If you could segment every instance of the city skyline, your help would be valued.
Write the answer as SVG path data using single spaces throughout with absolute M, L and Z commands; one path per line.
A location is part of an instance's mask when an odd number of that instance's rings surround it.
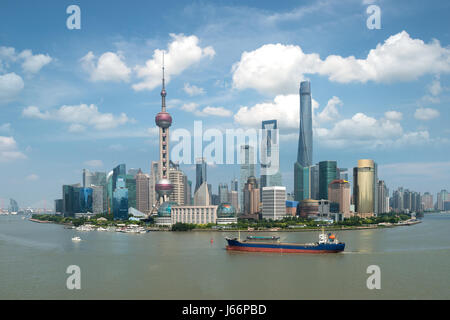
M 139 9 L 150 17 L 136 16 L 131 20 L 123 14 L 123 4 L 111 4 L 111 17 L 101 13 L 102 3 L 79 2 L 83 22 L 81 30 L 68 31 L 64 25 L 65 5 L 55 6 L 47 1 L 39 4 L 43 9 L 36 18 L 41 24 L 25 37 L 18 27 L 34 25 L 15 3 L 5 1 L 0 24 L 9 33 L 0 35 L 0 170 L 5 173 L 0 188 L 0 198 L 17 200 L 20 206 L 47 207 L 60 197 L 61 185 L 80 181 L 82 169 L 107 172 L 121 163 L 150 172 L 151 161 L 158 160 L 158 132 L 153 120 L 161 102 L 159 95 L 161 72 L 158 56 L 163 49 L 166 53 L 169 90 L 168 109 L 175 119 L 172 127 L 191 130 L 194 120 L 203 120 L 205 128 L 260 127 L 263 120 L 277 120 L 280 131 L 280 154 L 281 174 L 288 193 L 293 190 L 293 172 L 298 134 L 298 84 L 304 79 L 312 81 L 312 95 L 314 150 L 313 164 L 328 160 L 337 161 L 338 167 L 355 168 L 359 159 L 373 159 L 378 165 L 378 175 L 392 192 L 402 186 L 422 193 L 429 192 L 434 196 L 442 189 L 449 189 L 450 166 L 449 157 L 448 64 L 450 36 L 443 31 L 440 14 L 414 1 L 407 4 L 411 11 L 400 18 L 395 13 L 401 5 L 381 2 L 383 25 L 382 30 L 368 30 L 365 25 L 365 6 L 362 1 L 307 3 L 301 6 L 288 1 L 277 7 L 270 3 L 230 5 L 220 1 L 203 7 L 197 3 L 185 5 L 178 2 L 164 18 L 156 14 L 158 4 L 152 4 L 152 10 Z M 239 177 L 239 165 L 208 165 L 208 182 L 215 186 Z M 435 64 L 421 68 L 398 59 L 390 45 L 415 49 L 424 64 L 431 55 Z M 375 70 L 374 74 L 360 74 L 350 62 L 352 56 Z M 273 64 L 278 67 L 267 74 L 254 74 L 249 67 L 252 62 L 260 66 Z M 371 57 L 393 58 L 396 64 L 385 69 L 372 63 Z M 340 58 L 349 69 L 332 74 L 332 55 Z M 235 25 L 245 31 L 235 38 L 231 24 L 238 11 L 243 18 Z M 195 182 L 195 164 L 179 166 Z M 418 15 L 429 22 L 429 26 L 418 28 L 413 24 Z M 209 17 L 194 23 L 194 17 L 208 10 Z M 101 25 L 112 17 L 118 22 L 107 29 Z M 439 12 L 446 12 L 448 3 L 436 3 Z M 187 59 L 180 59 L 179 49 L 193 54 Z M 249 25 L 253 22 L 262 36 L 256 37 Z M 18 88 L 5 91 L 4 82 Z M 300 66 L 313 59 L 307 71 Z M 133 22 L 134 33 L 125 26 Z M 272 55 L 285 58 L 273 62 Z M 42 12 L 52 19 L 42 20 Z M 174 25 L 181 19 L 183 27 Z M 158 26 L 157 32 L 147 30 Z M 380 55 L 379 47 L 387 56 Z M 313 37 L 306 31 L 315 31 Z M 351 29 L 353 37 L 346 36 Z M 311 22 L 306 28 L 305 20 Z

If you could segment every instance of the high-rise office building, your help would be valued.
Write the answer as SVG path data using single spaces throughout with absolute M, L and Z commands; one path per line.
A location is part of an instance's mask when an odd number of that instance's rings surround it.
M 238 193 L 239 189 L 239 182 L 238 180 L 234 178 L 231 182 L 230 186 L 230 190 L 233 191 L 237 191 Z
M 116 187 L 113 193 L 113 214 L 115 220 L 128 220 L 128 190 L 126 187 L 126 178 L 119 177 L 116 182 Z
M 92 188 L 92 209 L 94 214 L 103 214 L 105 210 L 104 209 L 104 188 L 103 186 L 91 185 L 90 188 Z
M 136 208 L 136 184 L 135 175 L 131 174 L 127 174 L 126 177 L 126 187 L 128 190 L 128 207 L 131 208 Z
M 254 147 L 249 145 L 240 145 L 240 168 L 239 197 L 240 207 L 244 209 L 243 196 L 243 191 L 249 177 L 255 177 L 255 166 L 256 160 L 255 156 Z
M 273 186 L 281 186 L 282 182 L 280 169 L 279 152 L 279 141 L 277 124 L 277 120 L 269 120 L 265 121 L 262 121 L 262 128 L 261 151 L 261 166 L 260 187 Z
M 191 205 L 192 194 L 191 190 L 192 186 L 192 182 L 190 181 L 186 175 L 183 175 L 184 191 L 184 201 L 185 205 Z
M 337 168 L 337 175 L 336 179 L 340 180 L 344 180 L 349 181 L 348 170 L 348 168 Z
M 274 186 L 272 187 L 264 187 L 262 190 L 262 216 L 264 219 L 279 220 L 286 216 L 286 188 L 282 186 Z
M 89 187 L 93 185 L 98 186 L 105 186 L 106 182 L 106 173 L 104 172 L 91 172 L 87 169 L 83 169 L 83 173 L 82 177 L 83 181 L 83 187 Z
M 343 218 L 348 218 L 351 216 L 350 211 L 350 184 L 348 181 L 339 179 L 340 180 L 335 180 L 330 183 L 328 189 L 328 199 L 330 203 L 330 207 L 334 207 L 333 203 L 338 205 L 338 212 L 343 214 Z
M 210 201 L 211 199 L 211 195 L 210 197 L 209 189 L 206 182 L 203 182 L 194 194 L 194 206 L 208 206 L 212 203 Z
M 358 161 L 358 166 L 354 168 L 353 173 L 353 193 L 355 208 L 357 214 L 362 217 L 366 217 L 375 215 L 376 189 L 376 184 L 375 161 L 368 159 L 362 159 Z
M 449 194 L 448 194 L 447 190 L 443 189 L 437 194 L 437 198 L 436 209 L 440 211 L 443 211 L 444 209 L 444 205 L 445 201 L 450 200 Z
M 207 166 L 206 159 L 204 158 L 197 158 L 196 161 L 196 180 L 195 191 L 193 192 L 196 192 L 201 185 L 205 182 L 207 181 Z
M 55 202 L 55 213 L 58 214 L 62 214 L 63 212 L 63 199 L 56 199 Z
M 384 180 L 378 180 L 377 187 L 378 191 L 377 195 L 378 207 L 378 213 L 385 213 L 389 212 L 389 191 L 385 184 Z
M 331 182 L 337 179 L 337 162 L 335 161 L 322 161 L 320 162 L 319 163 L 319 198 L 322 199 L 327 200 L 328 198 L 328 187 Z
M 146 174 L 144 174 L 139 168 L 139 170 L 135 177 L 136 183 L 136 209 L 141 212 L 146 214 L 150 212 L 150 194 L 149 196 L 150 188 L 149 186 L 150 182 L 150 176 Z
M 312 165 L 313 156 L 313 146 L 312 123 L 312 109 L 311 90 L 310 81 L 304 81 L 300 83 L 300 119 L 299 140 L 298 147 L 297 162 L 303 167 L 308 167 Z
M 224 203 L 229 203 L 229 196 L 228 185 L 226 184 L 220 183 L 222 184 L 219 184 L 218 188 L 219 204 Z
M 160 179 L 158 166 L 158 162 L 156 161 L 152 161 L 151 164 L 150 176 L 149 189 L 149 201 L 150 209 L 152 209 L 156 204 L 158 200 L 158 196 L 156 192 L 156 187 L 155 189 L 156 184 Z
M 19 207 L 17 201 L 11 198 L 10 197 L 10 201 L 9 212 L 17 212 L 19 211 Z
M 76 204 L 74 204 L 78 201 L 78 197 L 79 196 L 75 197 L 75 190 L 76 188 L 80 188 L 80 184 L 76 184 L 72 185 L 63 185 L 62 187 L 63 203 L 63 213 L 64 217 L 75 217 L 75 210 Z
M 243 214 L 255 214 L 259 212 L 260 198 L 260 190 L 258 186 L 257 180 L 254 176 L 250 176 L 247 181 L 244 187 L 243 194 Z
M 229 192 L 229 198 L 230 202 L 236 210 L 238 212 L 240 212 L 239 203 L 238 191 L 233 191 L 233 190 Z
M 319 200 L 319 187 L 320 183 L 319 174 L 319 164 L 317 164 L 309 167 L 310 181 L 310 198 L 313 199 Z
M 171 182 L 173 186 L 173 190 L 169 197 L 170 201 L 175 202 L 179 205 L 185 205 L 185 181 L 184 177 L 185 177 L 184 173 L 177 167 L 174 167 L 169 169 L 169 179 Z
M 434 206 L 433 197 L 433 195 L 428 192 L 425 192 L 422 197 L 422 204 L 423 208 L 425 211 L 429 211 L 433 210 Z
M 296 163 L 294 165 L 294 199 L 298 201 L 311 198 L 311 173 L 313 145 L 312 124 L 312 115 L 311 90 L 309 81 L 304 81 L 300 83 L 299 95 L 300 93 L 300 120 L 299 135 L 297 159 Z
M 300 201 L 306 199 L 311 199 L 311 167 L 303 167 L 298 161 L 294 165 L 294 201 Z

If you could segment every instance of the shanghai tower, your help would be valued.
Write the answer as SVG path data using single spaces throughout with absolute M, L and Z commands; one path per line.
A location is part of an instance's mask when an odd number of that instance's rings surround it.
M 312 155 L 312 113 L 311 94 L 310 81 L 304 81 L 300 83 L 300 116 L 299 137 L 297 161 L 294 165 L 294 200 L 299 201 L 307 199 L 311 199 L 311 177 Z
M 310 81 L 304 81 L 300 83 L 300 119 L 299 140 L 298 147 L 297 162 L 303 167 L 308 167 L 312 165 L 312 113 L 311 92 Z

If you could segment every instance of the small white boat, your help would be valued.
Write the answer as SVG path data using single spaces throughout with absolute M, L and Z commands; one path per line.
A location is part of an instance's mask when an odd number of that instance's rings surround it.
M 73 236 L 72 241 L 77 242 L 81 241 L 81 238 L 77 236 L 75 237 L 74 238 Z

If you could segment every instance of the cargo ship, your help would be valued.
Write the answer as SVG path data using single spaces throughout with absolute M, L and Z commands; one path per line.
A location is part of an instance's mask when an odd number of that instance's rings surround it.
M 266 252 L 289 253 L 336 253 L 344 251 L 345 247 L 345 243 L 338 241 L 335 234 L 330 233 L 326 234 L 323 231 L 319 236 L 319 241 L 315 243 L 298 244 L 294 243 L 283 243 L 278 241 L 260 241 L 254 238 L 248 239 L 241 241 L 237 238 L 225 238 L 228 243 L 226 247 L 227 250 L 255 252 Z

